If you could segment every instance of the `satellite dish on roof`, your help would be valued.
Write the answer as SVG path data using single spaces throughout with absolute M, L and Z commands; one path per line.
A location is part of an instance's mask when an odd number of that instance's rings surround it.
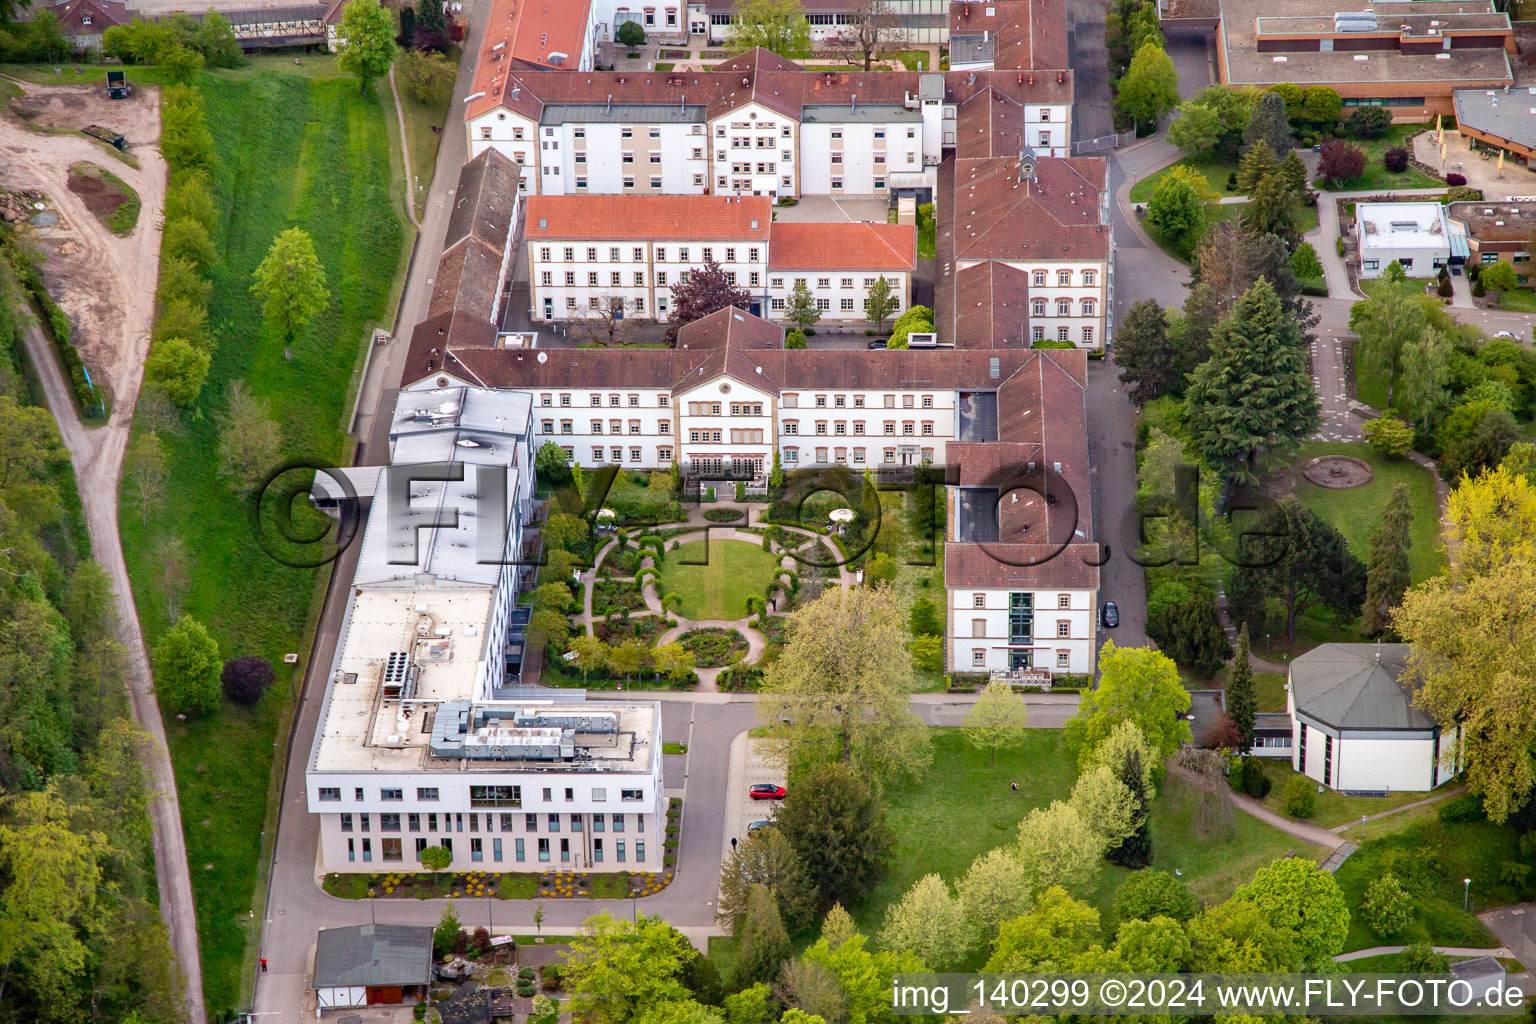
M 546 363 L 548 358 L 547 352 L 542 352 L 542 351 L 537 354 L 537 361 L 541 364 Z

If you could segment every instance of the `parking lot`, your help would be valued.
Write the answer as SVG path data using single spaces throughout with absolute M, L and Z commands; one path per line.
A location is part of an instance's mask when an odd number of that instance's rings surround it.
M 722 860 L 731 853 L 731 839 L 745 840 L 751 822 L 770 819 L 779 801 L 755 801 L 749 798 L 748 789 L 753 785 L 761 783 L 785 785 L 785 775 L 781 767 L 770 764 L 765 752 L 769 741 L 753 739 L 746 733 L 741 733 L 732 744 L 728 777 L 728 790 L 722 851 Z

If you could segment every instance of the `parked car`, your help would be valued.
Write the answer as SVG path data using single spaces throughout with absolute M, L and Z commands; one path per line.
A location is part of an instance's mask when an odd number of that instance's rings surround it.
M 1118 608 L 1115 602 L 1106 602 L 1101 609 L 1101 619 L 1102 623 L 1105 628 L 1116 628 L 1119 624 Z
M 888 341 L 885 339 L 876 339 L 868 342 L 867 348 L 873 350 L 882 350 L 888 348 Z
M 771 784 L 754 784 L 749 791 L 749 795 L 752 800 L 769 800 L 784 799 L 787 794 L 785 787 Z
M 772 827 L 772 821 L 764 819 L 751 822 L 747 827 L 747 833 L 750 835 L 761 829 Z
M 1494 333 L 1493 337 L 1498 338 L 1502 338 L 1516 341 L 1520 341 L 1520 336 L 1512 332 L 1505 330 L 1501 330 Z

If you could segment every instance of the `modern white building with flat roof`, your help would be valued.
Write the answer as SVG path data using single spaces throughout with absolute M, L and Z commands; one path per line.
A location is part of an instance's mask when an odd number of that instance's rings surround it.
M 1469 250 L 1465 235 L 1447 219 L 1444 206 L 1438 202 L 1357 203 L 1355 229 L 1360 263 L 1359 276 L 1363 279 L 1379 278 L 1391 262 L 1398 262 L 1409 277 L 1435 277 L 1441 266 L 1460 266 L 1466 262 Z
M 391 428 L 391 465 L 379 471 L 364 532 L 335 663 L 330 674 L 306 778 L 309 809 L 320 818 L 321 856 L 325 871 L 418 871 L 421 851 L 433 845 L 452 851 L 452 870 L 650 870 L 661 866 L 663 800 L 658 707 L 648 703 L 587 703 L 583 694 L 531 691 L 517 688 L 517 595 L 535 555 L 523 544 L 533 490 L 532 399 L 527 393 L 425 383 L 400 392 Z

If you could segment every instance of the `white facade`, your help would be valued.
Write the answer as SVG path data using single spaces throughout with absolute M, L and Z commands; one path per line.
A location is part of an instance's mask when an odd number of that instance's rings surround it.
M 624 315 L 647 319 L 667 319 L 672 285 L 682 282 L 708 259 L 717 262 L 738 287 L 761 296 L 767 283 L 767 239 L 751 242 L 726 240 L 680 243 L 643 239 L 621 243 L 575 239 L 547 240 L 541 238 L 528 244 L 530 283 L 534 319 L 563 320 L 606 317 L 615 303 L 623 303 Z
M 603 101 L 546 108 L 546 125 L 502 105 L 467 120 L 469 157 L 493 147 L 522 163 L 527 190 L 536 194 L 731 194 L 775 197 L 877 195 L 924 180 L 924 171 L 938 163 L 943 148 L 955 146 L 957 105 L 913 99 L 908 106 L 860 106 L 858 114 L 838 115 L 848 107 L 807 106 L 803 121 L 751 102 L 712 120 L 705 120 L 702 106 L 685 106 L 687 96 L 679 87 L 680 103 L 667 108 L 668 121 L 658 121 L 656 105 L 631 108 Z M 1070 103 L 1028 105 L 1026 135 L 1039 156 L 1070 156 Z
M 1357 203 L 1355 229 L 1359 258 L 1359 276 L 1364 279 L 1379 278 L 1391 262 L 1399 262 L 1408 277 L 1435 277 L 1442 266 L 1451 262 L 1455 241 L 1459 238 L 1462 263 L 1467 253 L 1467 241 L 1447 220 L 1444 206 L 1437 202 L 1405 202 L 1401 203 Z
M 613 390 L 579 389 L 534 392 L 534 425 L 536 446 L 552 440 L 566 449 L 578 463 L 588 468 L 615 462 L 633 468 L 664 468 L 672 463 L 676 450 L 676 413 L 669 388 Z
M 1291 751 L 1293 769 L 1335 790 L 1373 792 L 1430 791 L 1456 774 L 1454 752 L 1437 734 L 1403 737 L 1389 733 L 1340 733 L 1293 715 L 1295 729 Z
M 593 0 L 592 9 L 599 36 L 604 40 L 615 40 L 619 26 L 628 21 L 638 22 L 646 33 L 647 41 L 686 42 L 688 31 L 688 8 L 684 0 Z
M 1033 259 L 997 261 L 1030 274 L 1030 300 L 1029 321 L 1031 341 L 1069 341 L 1081 348 L 1101 348 L 1106 337 L 1109 298 L 1109 267 L 1106 261 L 1061 261 Z M 979 260 L 956 260 L 956 270 L 981 264 Z
M 950 671 L 971 673 L 1002 672 L 1031 668 L 1056 674 L 1091 674 L 1096 641 L 1097 590 L 952 589 L 948 590 L 947 638 Z
M 883 13 L 898 26 L 899 35 L 888 36 L 895 46 L 948 43 L 948 0 L 885 0 Z M 855 14 L 824 11 L 807 11 L 806 16 L 810 24 L 810 35 L 813 43 L 826 43 L 850 32 L 859 24 L 859 18 Z M 704 3 L 689 3 L 689 22 L 696 34 L 706 32 L 711 45 L 724 44 L 730 37 L 731 14 L 721 11 L 709 11 Z
M 952 391 L 929 389 L 891 391 L 853 390 L 784 391 L 781 395 L 778 444 L 785 469 L 824 465 L 844 465 L 857 469 L 944 463 L 946 445 L 955 439 L 957 393 Z
M 803 281 L 821 313 L 821 322 L 833 323 L 866 321 L 865 302 L 870 291 L 882 275 L 899 304 L 885 322 L 889 322 L 910 306 L 911 274 L 905 271 L 770 271 L 767 277 L 769 304 L 763 315 L 771 319 L 783 320 L 790 296 L 797 282 Z

